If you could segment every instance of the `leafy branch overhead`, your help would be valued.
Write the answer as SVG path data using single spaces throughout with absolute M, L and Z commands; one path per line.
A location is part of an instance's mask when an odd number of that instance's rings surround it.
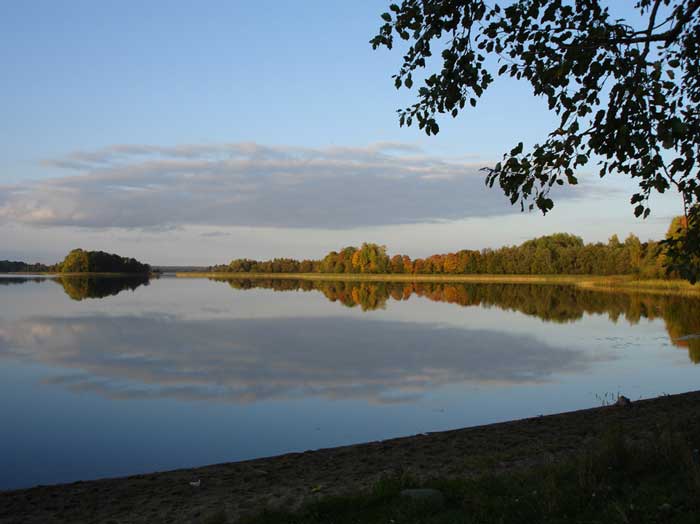
M 429 135 L 439 133 L 438 114 L 456 116 L 468 105 L 473 107 L 497 76 L 506 75 L 529 82 L 535 95 L 545 97 L 551 110 L 558 115 L 559 124 L 543 141 L 526 150 L 521 142 L 515 146 L 494 166 L 486 169 L 488 186 L 497 182 L 513 203 L 532 210 L 535 206 L 546 213 L 554 206 L 549 191 L 554 185 L 577 184 L 575 170 L 591 162 L 597 162 L 599 174 L 622 173 L 638 181 L 638 191 L 630 198 L 636 216 L 648 217 L 650 194 L 675 188 L 682 194 L 689 227 L 700 227 L 698 170 L 700 155 L 700 0 L 638 0 L 634 5 L 644 23 L 636 27 L 622 19 L 616 19 L 599 0 L 523 0 L 489 4 L 482 0 L 405 0 L 382 15 L 384 23 L 370 44 L 392 48 L 396 37 L 409 43 L 400 69 L 394 77 L 395 87 L 412 89 L 415 75 L 422 77 L 415 104 L 399 111 L 399 123 L 410 126 L 415 123 Z M 433 51 L 440 52 L 435 72 L 429 71 Z M 700 250 L 700 245 L 686 248 Z

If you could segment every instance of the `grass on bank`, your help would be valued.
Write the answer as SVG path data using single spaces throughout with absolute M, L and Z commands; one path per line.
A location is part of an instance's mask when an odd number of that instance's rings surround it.
M 656 294 L 700 294 L 700 284 L 691 284 L 685 280 L 675 279 L 642 279 L 629 275 L 607 276 L 572 275 L 497 275 L 475 274 L 462 275 L 378 274 L 332 273 L 227 273 L 205 272 L 180 272 L 175 274 L 178 277 L 194 278 L 239 279 L 287 279 L 326 281 L 385 282 L 444 282 L 467 283 L 496 283 L 574 285 L 582 288 L 605 291 L 632 291 Z
M 697 523 L 700 510 L 700 467 L 697 448 L 700 435 L 697 430 L 679 432 L 668 429 L 659 431 L 644 443 L 630 443 L 619 429 L 611 431 L 591 449 L 583 450 L 567 462 L 496 475 L 488 475 L 473 479 L 437 480 L 422 484 L 409 477 L 387 479 L 379 483 L 371 493 L 339 498 L 320 499 L 296 512 L 268 511 L 242 521 L 248 524 L 445 524 L 449 523 L 492 524 L 571 523 Z M 444 500 L 419 502 L 401 496 L 401 489 L 427 486 L 441 491 Z M 226 514 L 222 511 L 210 516 L 209 523 L 227 523 Z

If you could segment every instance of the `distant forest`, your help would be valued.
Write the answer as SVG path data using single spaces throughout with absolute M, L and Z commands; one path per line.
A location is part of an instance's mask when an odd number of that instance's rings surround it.
M 32 264 L 20 261 L 0 260 L 0 272 L 5 273 L 23 272 L 40 273 L 52 271 L 51 266 L 39 263 L 34 263 Z
M 100 251 L 88 251 L 81 249 L 74 249 L 65 257 L 63 261 L 53 265 L 46 265 L 38 263 L 31 264 L 23 262 L 0 260 L 0 272 L 31 272 L 42 273 L 46 272 L 57 273 L 115 273 L 148 274 L 151 270 L 150 265 L 142 263 L 133 258 L 129 258 Z
M 298 260 L 285 258 L 263 261 L 244 259 L 233 260 L 229 264 L 209 267 L 212 272 L 254 273 L 339 273 L 362 274 L 436 274 L 457 275 L 461 274 L 584 275 L 635 275 L 645 278 L 661 278 L 669 276 L 666 266 L 665 248 L 662 243 L 653 241 L 641 242 L 635 235 L 629 235 L 622 243 L 615 234 L 607 243 L 584 243 L 580 237 L 564 233 L 559 233 L 529 240 L 517 246 L 510 246 L 497 249 L 466 250 L 414 259 L 400 253 L 389 257 L 384 246 L 365 242 L 361 247 L 348 247 L 328 253 L 322 260 Z M 677 230 L 673 224 L 670 230 Z

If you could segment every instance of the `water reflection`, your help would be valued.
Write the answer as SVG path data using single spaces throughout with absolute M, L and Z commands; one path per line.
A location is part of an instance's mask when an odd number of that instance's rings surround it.
M 29 276 L 16 276 L 14 275 L 10 276 L 6 276 L 2 275 L 4 276 L 0 276 L 0 286 L 4 285 L 5 286 L 28 283 L 29 282 L 39 283 L 47 281 L 45 277 L 35 276 L 27 277 Z
M 0 356 L 72 370 L 50 380 L 74 391 L 98 393 L 111 398 L 169 398 L 239 402 L 310 397 L 362 399 L 380 403 L 413 401 L 437 387 L 466 382 L 512 384 L 542 383 L 556 373 L 585 371 L 593 360 L 583 352 L 554 347 L 529 336 L 518 336 L 486 330 L 470 330 L 441 326 L 427 327 L 408 322 L 388 321 L 377 322 L 346 318 L 187 320 L 164 316 L 137 317 L 127 316 L 88 316 L 75 318 L 39 318 L 11 323 L 0 323 Z
M 622 317 L 633 325 L 643 319 L 653 320 L 661 317 L 665 323 L 666 329 L 673 345 L 687 349 L 690 360 L 694 363 L 700 363 L 700 338 L 679 339 L 688 335 L 700 333 L 700 298 L 674 295 L 648 295 L 633 293 L 615 293 L 582 289 L 574 286 L 523 284 L 486 284 L 419 282 L 367 282 L 264 279 L 226 279 L 221 281 L 238 290 L 262 288 L 278 291 L 320 291 L 332 302 L 338 302 L 348 307 L 359 307 L 364 311 L 383 309 L 389 300 L 400 301 L 407 300 L 414 295 L 438 302 L 444 302 L 465 306 L 495 307 L 508 311 L 515 311 L 550 322 L 562 323 L 579 321 L 585 314 L 606 314 L 611 321 L 616 322 Z
M 159 279 L 143 290 L 146 279 L 36 279 L 25 275 L 0 289 L 0 411 L 9 423 L 0 432 L 0 460 L 0 489 L 175 468 L 340 445 L 589 407 L 597 403 L 596 395 L 618 390 L 635 399 L 697 388 L 697 368 L 688 364 L 684 352 L 667 350 L 669 335 L 697 361 L 699 340 L 684 336 L 699 332 L 698 299 L 605 293 L 558 286 L 271 281 L 231 281 L 232 286 L 200 279 Z M 286 294 L 237 290 L 262 287 L 291 291 Z
M 140 286 L 144 286 L 149 284 L 149 276 L 139 275 L 137 276 L 121 277 L 59 277 L 53 281 L 61 285 L 68 296 L 72 299 L 78 301 L 90 298 L 102 298 L 116 295 L 125 290 L 134 290 Z
M 509 333 L 494 329 L 477 329 L 365 317 L 337 318 L 298 315 L 293 318 L 185 318 L 174 313 L 145 311 L 125 314 L 108 308 L 103 312 L 91 307 L 79 315 L 29 315 L 15 321 L 0 320 L 0 356 L 63 370 L 48 381 L 76 392 L 93 392 L 109 398 L 173 398 L 191 400 L 220 400 L 237 403 L 308 397 L 363 399 L 378 403 L 415 401 L 429 391 L 452 384 L 535 384 L 550 381 L 554 375 L 586 372 L 594 362 L 613 358 L 610 353 L 593 354 L 544 342 L 534 335 Z M 662 319 L 673 345 L 687 349 L 692 362 L 700 362 L 700 340 L 686 335 L 700 332 L 699 298 L 599 292 L 569 286 L 508 284 L 410 283 L 249 279 L 224 281 L 237 290 L 264 288 L 279 291 L 319 291 L 330 301 L 368 311 L 385 308 L 389 301 L 405 301 L 415 296 L 467 307 L 495 308 L 521 313 L 557 324 L 574 323 L 588 314 L 604 314 L 614 323 L 623 318 L 632 325 L 643 319 Z M 146 277 L 120 278 L 71 277 L 55 279 L 71 299 L 100 298 L 148 284 Z M 29 282 L 45 280 L 26 278 L 13 281 Z

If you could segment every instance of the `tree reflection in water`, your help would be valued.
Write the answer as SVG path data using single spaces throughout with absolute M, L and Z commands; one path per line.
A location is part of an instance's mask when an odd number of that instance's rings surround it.
M 227 282 L 233 289 L 242 290 L 257 288 L 271 289 L 275 291 L 320 291 L 330 302 L 338 302 L 348 307 L 359 307 L 364 311 L 384 309 L 389 300 L 400 301 L 409 299 L 414 295 L 438 302 L 447 302 L 465 307 L 472 306 L 497 307 L 503 310 L 515 311 L 550 322 L 562 323 L 579 321 L 586 314 L 606 314 L 614 323 L 621 317 L 634 325 L 642 319 L 663 319 L 672 344 L 687 349 L 692 363 L 700 363 L 700 337 L 678 340 L 689 335 L 700 334 L 700 298 L 674 295 L 655 295 L 635 293 L 598 291 L 582 289 L 574 286 L 531 284 L 488 284 L 421 282 L 382 282 L 316 281 L 296 279 L 212 279 Z
M 60 277 L 54 281 L 62 286 L 66 294 L 72 299 L 78 301 L 90 298 L 102 298 L 116 295 L 125 290 L 134 290 L 140 286 L 149 284 L 149 277 L 144 275 L 120 277 L 96 277 L 80 276 Z

